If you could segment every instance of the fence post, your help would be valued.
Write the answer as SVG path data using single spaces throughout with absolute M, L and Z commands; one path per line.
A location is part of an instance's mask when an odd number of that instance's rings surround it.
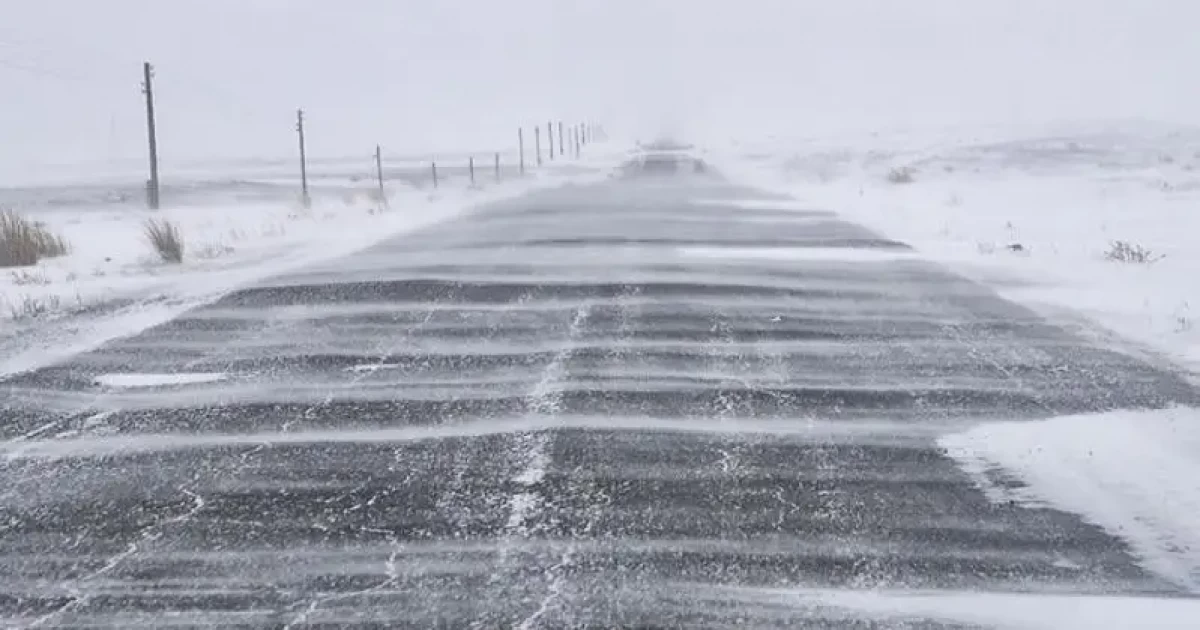
M 145 62 L 143 67 L 144 73 L 143 91 L 145 95 L 145 103 L 147 122 L 148 143 L 150 170 L 150 178 L 147 184 L 147 204 L 150 209 L 157 210 L 160 206 L 160 184 L 159 179 L 156 128 L 153 89 L 153 68 L 149 62 Z
M 547 134 L 549 150 L 549 158 L 552 162 L 555 158 L 554 141 L 553 123 L 547 123 Z
M 382 165 L 381 148 L 377 143 L 375 153 L 376 171 L 378 186 L 379 201 L 381 207 L 385 207 L 388 205 L 385 191 Z
M 468 157 L 468 166 L 471 186 L 475 186 L 475 172 L 474 165 L 473 156 Z
M 565 156 L 564 129 L 563 122 L 559 120 L 558 125 L 559 151 L 561 155 Z
M 541 151 L 541 142 L 540 127 L 536 126 L 534 127 L 535 134 L 535 142 L 536 160 L 536 164 L 540 167 L 543 163 Z
M 519 174 L 523 176 L 525 173 L 525 165 L 524 146 L 523 129 L 519 127 L 518 132 L 519 156 Z
M 296 129 L 298 133 L 300 158 L 302 193 L 302 204 L 305 209 L 311 207 L 311 198 L 309 192 L 307 176 L 306 153 L 304 122 L 304 113 L 302 109 L 297 109 L 297 125 Z
M 495 178 L 498 183 L 501 179 L 500 155 L 497 151 L 494 155 L 494 162 Z
M 434 190 L 438 188 L 438 174 L 437 169 L 436 162 L 431 162 L 432 172 L 432 178 Z

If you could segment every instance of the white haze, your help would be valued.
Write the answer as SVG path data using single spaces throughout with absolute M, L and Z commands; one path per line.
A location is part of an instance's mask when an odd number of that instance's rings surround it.
M 358 155 L 378 142 L 397 152 L 511 146 L 516 127 L 553 119 L 604 121 L 612 129 L 643 135 L 666 131 L 696 139 L 883 127 L 1131 118 L 1200 123 L 1200 86 L 1193 65 L 1200 56 L 1200 5 L 1193 0 L 459 0 L 103 0 L 0 0 L 0 170 L 41 164 L 141 159 L 144 135 L 139 85 L 142 60 L 156 63 L 163 162 L 206 157 L 286 156 L 293 152 L 293 110 L 302 106 L 308 111 L 312 152 L 321 155 Z

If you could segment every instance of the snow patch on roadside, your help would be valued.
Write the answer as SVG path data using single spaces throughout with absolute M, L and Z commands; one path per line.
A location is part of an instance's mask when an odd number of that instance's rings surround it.
M 1010 500 L 1073 512 L 1127 542 L 1146 567 L 1183 588 L 1200 594 L 1200 409 L 1173 408 L 1164 410 L 1111 412 L 1091 415 L 1064 416 L 1043 421 L 992 422 L 939 439 L 939 443 L 994 501 Z M 1001 487 L 990 480 L 1000 477 L 1015 479 L 1024 485 Z

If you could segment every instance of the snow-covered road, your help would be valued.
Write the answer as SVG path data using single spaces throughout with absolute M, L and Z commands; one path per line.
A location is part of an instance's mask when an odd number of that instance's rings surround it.
M 585 186 L 568 186 L 490 205 L 360 252 L 259 283 L 146 331 L 60 364 L 0 381 L 0 623 L 44 627 L 135 627 L 161 623 L 263 627 L 733 627 L 834 626 L 856 617 L 862 627 L 955 627 L 956 614 L 927 603 L 909 612 L 837 598 L 785 596 L 834 589 L 971 590 L 1150 596 L 1189 594 L 1189 574 L 1158 571 L 1130 542 L 1062 506 L 998 500 L 982 485 L 1020 482 L 963 464 L 938 441 L 1001 420 L 1033 423 L 1059 416 L 1198 405 L 1200 396 L 1185 380 L 1124 354 L 1084 342 L 987 289 L 919 258 L 909 248 L 821 210 L 788 208 L 786 201 L 710 177 L 631 177 Z

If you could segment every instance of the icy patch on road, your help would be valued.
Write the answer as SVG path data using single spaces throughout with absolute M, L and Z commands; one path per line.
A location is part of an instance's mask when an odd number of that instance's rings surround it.
M 771 606 L 787 605 L 802 610 L 819 611 L 823 619 L 830 619 L 828 608 L 846 611 L 846 622 L 858 625 L 864 615 L 875 619 L 895 621 L 898 627 L 907 627 L 901 620 L 931 620 L 1009 630 L 1182 630 L 1195 628 L 1200 615 L 1200 600 L 1177 598 L 1065 595 L 1008 593 L 865 591 L 811 589 L 795 590 L 755 589 L 730 589 L 738 604 L 753 603 Z
M 1157 411 L 1130 411 L 1060 417 L 1047 420 L 991 423 L 939 439 L 940 443 L 995 501 L 1011 500 L 1074 512 L 1127 542 L 1146 567 L 1192 592 L 1200 592 L 1200 409 L 1175 408 Z M 1024 486 L 1000 488 L 989 480 L 998 476 L 1015 478 Z
M 709 248 L 682 248 L 677 250 L 681 255 L 708 258 L 744 260 L 803 261 L 887 262 L 901 260 L 913 260 L 918 259 L 915 252 L 906 250 L 838 247 L 808 247 L 786 248 L 771 247 L 755 248 Z
M 106 387 L 117 388 L 134 388 L 213 383 L 225 380 L 228 376 L 223 373 L 185 373 L 163 374 L 115 373 L 99 375 L 95 379 L 96 383 Z

